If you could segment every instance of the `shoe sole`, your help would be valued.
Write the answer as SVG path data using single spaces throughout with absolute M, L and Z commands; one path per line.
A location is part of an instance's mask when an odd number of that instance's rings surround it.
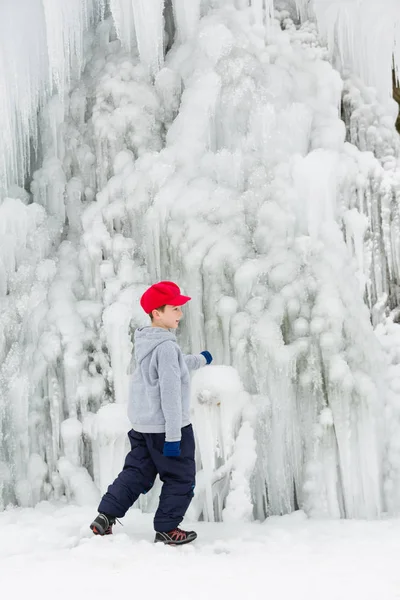
M 165 545 L 172 546 L 178 546 L 187 544 L 192 542 L 196 540 L 197 538 L 197 536 L 192 538 L 180 541 L 175 542 L 173 541 L 166 541 L 158 539 L 156 539 L 155 538 L 154 543 L 161 543 Z

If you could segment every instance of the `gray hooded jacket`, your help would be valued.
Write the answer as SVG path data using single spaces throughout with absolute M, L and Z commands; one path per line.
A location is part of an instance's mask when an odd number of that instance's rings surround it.
M 175 334 L 164 328 L 147 326 L 136 330 L 134 335 L 136 368 L 131 378 L 129 391 L 128 414 L 131 423 L 134 430 L 144 433 L 166 433 L 166 441 L 179 441 L 181 437 L 181 428 L 190 424 L 190 381 L 189 370 L 197 369 L 206 365 L 207 361 L 203 355 L 184 355 L 178 345 Z

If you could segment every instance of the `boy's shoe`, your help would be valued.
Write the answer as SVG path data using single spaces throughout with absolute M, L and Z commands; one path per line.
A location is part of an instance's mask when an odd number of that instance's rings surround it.
M 102 536 L 112 534 L 112 526 L 116 523 L 116 518 L 106 514 L 100 513 L 91 524 L 90 527 L 94 534 Z
M 193 531 L 185 531 L 179 528 L 177 528 L 169 532 L 156 532 L 155 542 L 161 542 L 167 545 L 181 545 L 189 543 L 193 541 L 197 538 L 197 533 Z

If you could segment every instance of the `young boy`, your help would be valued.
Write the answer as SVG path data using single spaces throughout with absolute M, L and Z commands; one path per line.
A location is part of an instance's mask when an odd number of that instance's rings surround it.
M 128 415 L 133 428 L 128 434 L 131 446 L 122 471 L 103 497 L 98 508 L 99 514 L 89 527 L 98 535 L 110 534 L 117 518 L 122 517 L 142 493 L 147 493 L 152 487 L 158 473 L 163 484 L 158 509 L 154 517 L 155 542 L 177 545 L 188 543 L 196 539 L 197 535 L 194 531 L 184 531 L 178 527 L 184 516 L 191 501 L 195 484 L 195 447 L 193 431 L 190 421 L 190 383 L 189 370 L 197 369 L 211 363 L 212 357 L 208 350 L 196 355 L 183 355 L 177 343 L 175 334 L 170 331 L 176 329 L 182 316 L 181 306 L 192 298 L 180 294 L 180 288 L 173 282 L 163 281 L 151 286 L 142 296 L 140 302 L 142 307 L 150 317 L 152 325 L 135 330 L 135 356 L 137 365 L 131 381 L 129 398 Z

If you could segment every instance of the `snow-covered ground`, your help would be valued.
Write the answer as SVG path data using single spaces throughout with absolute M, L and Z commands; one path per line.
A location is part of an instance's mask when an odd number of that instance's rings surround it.
M 95 508 L 43 502 L 33 509 L 9 509 L 0 514 L 0 586 L 2 599 L 56 600 L 89 598 L 176 599 L 253 598 L 312 600 L 390 600 L 400 597 L 400 519 L 373 521 L 310 520 L 300 511 L 284 517 L 273 517 L 262 523 L 231 525 L 220 523 L 195 523 L 199 538 L 194 544 L 179 548 L 172 548 L 153 543 L 152 515 L 133 510 L 125 517 L 123 527 L 118 525 L 113 536 L 101 538 L 92 535 L 88 525 L 95 514 Z

